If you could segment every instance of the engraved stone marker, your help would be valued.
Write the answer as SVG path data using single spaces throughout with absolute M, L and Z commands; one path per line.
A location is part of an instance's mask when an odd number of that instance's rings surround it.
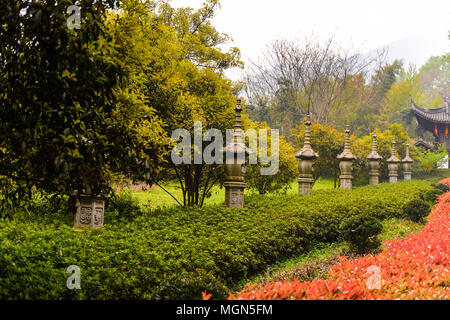
M 103 226 L 104 216 L 104 201 L 102 198 L 98 197 L 84 195 L 81 196 L 76 205 L 77 209 L 76 211 L 74 225 L 76 229 L 89 228 L 99 228 Z

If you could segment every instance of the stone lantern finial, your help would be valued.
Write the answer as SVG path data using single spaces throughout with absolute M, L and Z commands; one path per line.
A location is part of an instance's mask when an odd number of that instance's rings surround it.
M 376 153 L 376 136 L 377 138 L 375 131 L 372 137 L 373 138 L 372 141 L 373 139 L 372 144 L 372 152 L 375 153 Z
M 312 186 L 314 182 L 313 175 L 312 176 L 313 168 L 313 162 L 319 155 L 311 148 L 310 141 L 310 127 L 311 123 L 309 114 L 305 123 L 305 134 L 304 145 L 302 149 L 296 153 L 295 152 L 295 156 L 298 160 L 297 162 L 298 170 L 300 175 L 298 179 L 298 185 L 299 183 L 298 192 L 299 194 L 312 195 Z
M 406 154 L 404 159 L 402 159 L 403 166 L 403 170 L 404 180 L 408 180 L 407 181 L 411 180 L 411 166 L 414 161 L 413 160 L 410 156 L 409 151 L 409 142 L 407 142 L 406 145 Z
M 353 180 L 352 172 L 353 168 L 352 167 L 353 160 L 357 158 L 350 152 L 350 130 L 347 124 L 345 132 L 345 136 L 344 151 L 336 157 L 340 160 L 339 166 L 341 171 L 340 180 L 340 187 L 343 189 L 352 189 L 352 178 Z
M 392 144 L 392 151 L 391 156 L 390 158 L 386 160 L 388 164 L 389 176 L 389 182 L 391 183 L 395 183 L 397 182 L 398 172 L 398 164 L 402 161 L 398 159 L 396 155 L 396 150 L 395 148 L 396 142 L 394 137 Z
M 241 114 L 242 110 L 241 103 L 241 99 L 237 99 L 237 103 L 235 107 L 234 106 L 235 114 L 235 122 L 234 129 L 241 129 Z
M 380 162 L 382 158 L 377 152 L 376 137 L 377 137 L 375 131 L 372 137 L 372 152 L 366 157 L 369 161 L 369 169 L 370 167 L 369 176 L 369 184 L 372 185 L 377 185 L 379 182 L 379 170 Z

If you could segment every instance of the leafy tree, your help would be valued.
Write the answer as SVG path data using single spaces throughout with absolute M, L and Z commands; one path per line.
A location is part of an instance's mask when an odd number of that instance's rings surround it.
M 445 145 L 440 145 L 437 150 L 423 150 L 417 149 L 417 161 L 413 164 L 413 168 L 420 172 L 429 173 L 433 172 L 437 168 L 437 164 L 444 159 L 447 154 L 447 150 L 445 149 Z
M 107 10 L 114 8 L 114 1 L 96 0 L 84 0 L 76 2 L 82 7 L 81 29 L 69 29 L 66 25 L 67 15 L 65 9 L 75 1 L 30 0 L 22 1 L 4 0 L 0 10 L 0 60 L 0 182 L 5 201 L 11 204 L 14 199 L 18 201 L 33 190 L 72 195 L 83 193 L 97 194 L 109 191 L 109 183 L 113 173 L 134 171 L 146 164 L 149 170 L 157 170 L 154 159 L 161 159 L 164 134 L 160 127 L 160 122 L 153 118 L 151 110 L 143 102 L 145 97 L 133 90 L 136 85 L 132 73 L 118 57 L 115 41 L 106 35 L 104 22 Z
M 291 186 L 291 182 L 298 176 L 296 158 L 294 157 L 295 151 L 294 147 L 282 136 L 279 137 L 279 146 L 278 150 L 274 150 L 271 145 L 271 129 L 264 123 L 259 126 L 255 122 L 251 128 L 258 129 L 266 129 L 268 133 L 267 144 L 267 150 L 264 150 L 268 156 L 276 154 L 272 153 L 277 151 L 279 164 L 277 173 L 270 175 L 261 175 L 261 167 L 268 167 L 272 164 L 267 165 L 263 165 L 259 159 L 258 164 L 247 166 L 245 180 L 249 188 L 256 189 L 260 194 L 264 194 L 274 192 L 282 192 L 287 190 Z M 252 150 L 256 153 L 259 154 L 261 146 L 259 143 L 257 150 Z
M 396 81 L 397 77 L 400 75 L 403 66 L 403 62 L 399 60 L 395 60 L 392 64 L 387 63 L 379 67 L 375 72 L 371 79 L 371 84 L 376 90 L 379 101 L 382 101 L 383 99 Z
M 112 13 L 110 17 L 111 22 L 110 35 L 117 40 L 119 59 L 127 65 L 129 70 L 134 72 L 142 93 L 145 97 L 147 106 L 155 110 L 155 115 L 164 122 L 160 125 L 169 137 L 175 129 L 186 129 L 194 136 L 194 121 L 201 121 L 203 132 L 212 128 L 220 130 L 225 137 L 225 130 L 233 127 L 235 96 L 242 85 L 228 80 L 222 72 L 229 67 L 241 66 L 238 49 L 234 48 L 227 52 L 221 52 L 219 45 L 229 40 L 228 36 L 220 33 L 212 26 L 211 20 L 219 3 L 214 0 L 206 1 L 202 7 L 195 11 L 190 8 L 173 9 L 167 2 L 152 3 L 130 0 L 124 2 L 121 11 Z M 162 162 L 157 163 L 161 171 L 144 172 L 135 179 L 145 179 L 149 182 L 157 184 L 164 189 L 163 182 L 175 179 L 178 180 L 184 199 L 178 199 L 172 195 L 181 206 L 202 205 L 214 184 L 223 180 L 223 167 L 218 165 L 194 164 L 183 164 L 174 166 L 168 153 Z M 210 142 L 202 141 L 204 149 Z M 192 150 L 191 161 L 194 155 Z
M 450 77 L 450 53 L 447 53 L 441 56 L 434 56 L 430 57 L 427 61 L 419 70 L 419 76 L 425 95 L 429 99 L 439 99 L 440 96 L 444 96 L 448 94 L 448 80 Z

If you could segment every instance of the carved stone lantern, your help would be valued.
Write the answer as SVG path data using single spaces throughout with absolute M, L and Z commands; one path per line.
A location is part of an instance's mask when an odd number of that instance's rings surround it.
M 413 162 L 413 160 L 410 156 L 409 151 L 409 143 L 407 143 L 406 146 L 406 155 L 404 159 L 402 159 L 403 169 L 404 180 L 408 180 L 407 181 L 411 180 L 411 166 Z
M 389 182 L 392 183 L 396 183 L 397 181 L 398 175 L 398 171 L 399 163 L 402 161 L 397 158 L 396 154 L 395 143 L 396 145 L 395 138 L 394 137 L 392 144 L 392 151 L 391 158 L 387 159 L 389 175 Z
M 345 138 L 344 151 L 339 155 L 337 157 L 340 161 L 339 165 L 341 174 L 339 177 L 340 181 L 340 189 L 352 189 L 352 182 L 353 176 L 352 177 L 353 166 L 352 168 L 353 161 L 357 158 L 350 152 L 349 135 L 350 133 L 349 126 L 346 126 L 346 134 Z
M 76 206 L 76 212 L 74 221 L 74 225 L 76 230 L 87 228 L 102 228 L 104 221 L 104 210 L 105 202 L 103 198 L 99 196 L 81 195 L 77 201 Z
M 377 148 L 376 143 L 376 135 L 375 131 L 372 137 L 373 137 L 372 147 L 372 151 L 367 157 L 369 164 L 370 171 L 369 172 L 369 185 L 378 185 L 379 181 L 379 175 L 380 161 L 382 160 L 382 156 L 377 153 L 376 148 Z
M 225 146 L 222 150 L 226 157 L 225 168 L 226 176 L 226 180 L 224 184 L 225 188 L 225 203 L 228 208 L 243 208 L 244 204 L 244 190 L 246 186 L 244 182 L 244 176 L 246 167 L 245 162 L 245 156 L 253 152 L 246 147 L 241 126 L 241 114 L 242 108 L 240 99 L 238 99 L 236 107 L 234 108 L 235 112 L 235 123 L 234 127 L 233 140 Z
M 313 163 L 316 158 L 318 158 L 318 154 L 311 149 L 310 140 L 310 127 L 311 123 L 310 121 L 310 117 L 308 114 L 306 124 L 305 134 L 304 145 L 302 149 L 295 154 L 295 156 L 298 160 L 297 159 L 297 164 L 299 173 L 298 184 L 298 194 L 312 195 L 312 188 L 314 181 L 312 173 L 313 171 Z

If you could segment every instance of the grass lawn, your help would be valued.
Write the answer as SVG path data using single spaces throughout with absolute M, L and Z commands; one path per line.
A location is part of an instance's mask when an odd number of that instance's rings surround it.
M 155 209 L 156 208 L 170 207 L 178 204 L 171 196 L 158 186 L 155 185 L 151 190 L 133 192 L 133 195 L 141 206 L 143 207 Z M 216 185 L 212 188 L 211 192 L 212 194 L 210 198 L 205 199 L 205 205 L 224 204 L 224 189 Z M 450 177 L 450 170 L 446 169 L 438 169 L 432 174 L 427 175 L 423 174 L 416 179 L 425 180 L 434 183 L 445 178 Z M 179 183 L 174 181 L 164 185 L 164 188 L 174 196 L 182 203 L 182 192 Z M 333 189 L 334 185 L 333 179 L 319 178 L 313 186 L 313 191 L 328 189 Z M 297 194 L 298 190 L 298 184 L 296 179 L 291 182 L 290 187 L 286 190 L 286 194 Z M 245 191 L 245 195 L 255 194 L 257 191 L 246 188 Z
M 150 208 L 167 207 L 178 205 L 176 201 L 166 192 L 160 187 L 155 185 L 151 190 L 143 191 L 137 191 L 133 192 L 133 195 L 142 207 Z M 205 205 L 221 204 L 224 203 L 224 189 L 216 185 L 212 188 L 211 192 L 212 194 L 210 198 L 205 199 Z M 182 203 L 182 192 L 179 183 L 175 182 L 170 182 L 163 187 L 174 196 Z M 333 179 L 325 179 L 319 178 L 314 185 L 313 190 L 333 189 Z M 295 179 L 290 185 L 290 188 L 286 190 L 286 194 L 296 194 L 298 191 L 298 184 Z M 245 189 L 245 195 L 249 195 L 257 193 L 257 191 L 249 189 Z

